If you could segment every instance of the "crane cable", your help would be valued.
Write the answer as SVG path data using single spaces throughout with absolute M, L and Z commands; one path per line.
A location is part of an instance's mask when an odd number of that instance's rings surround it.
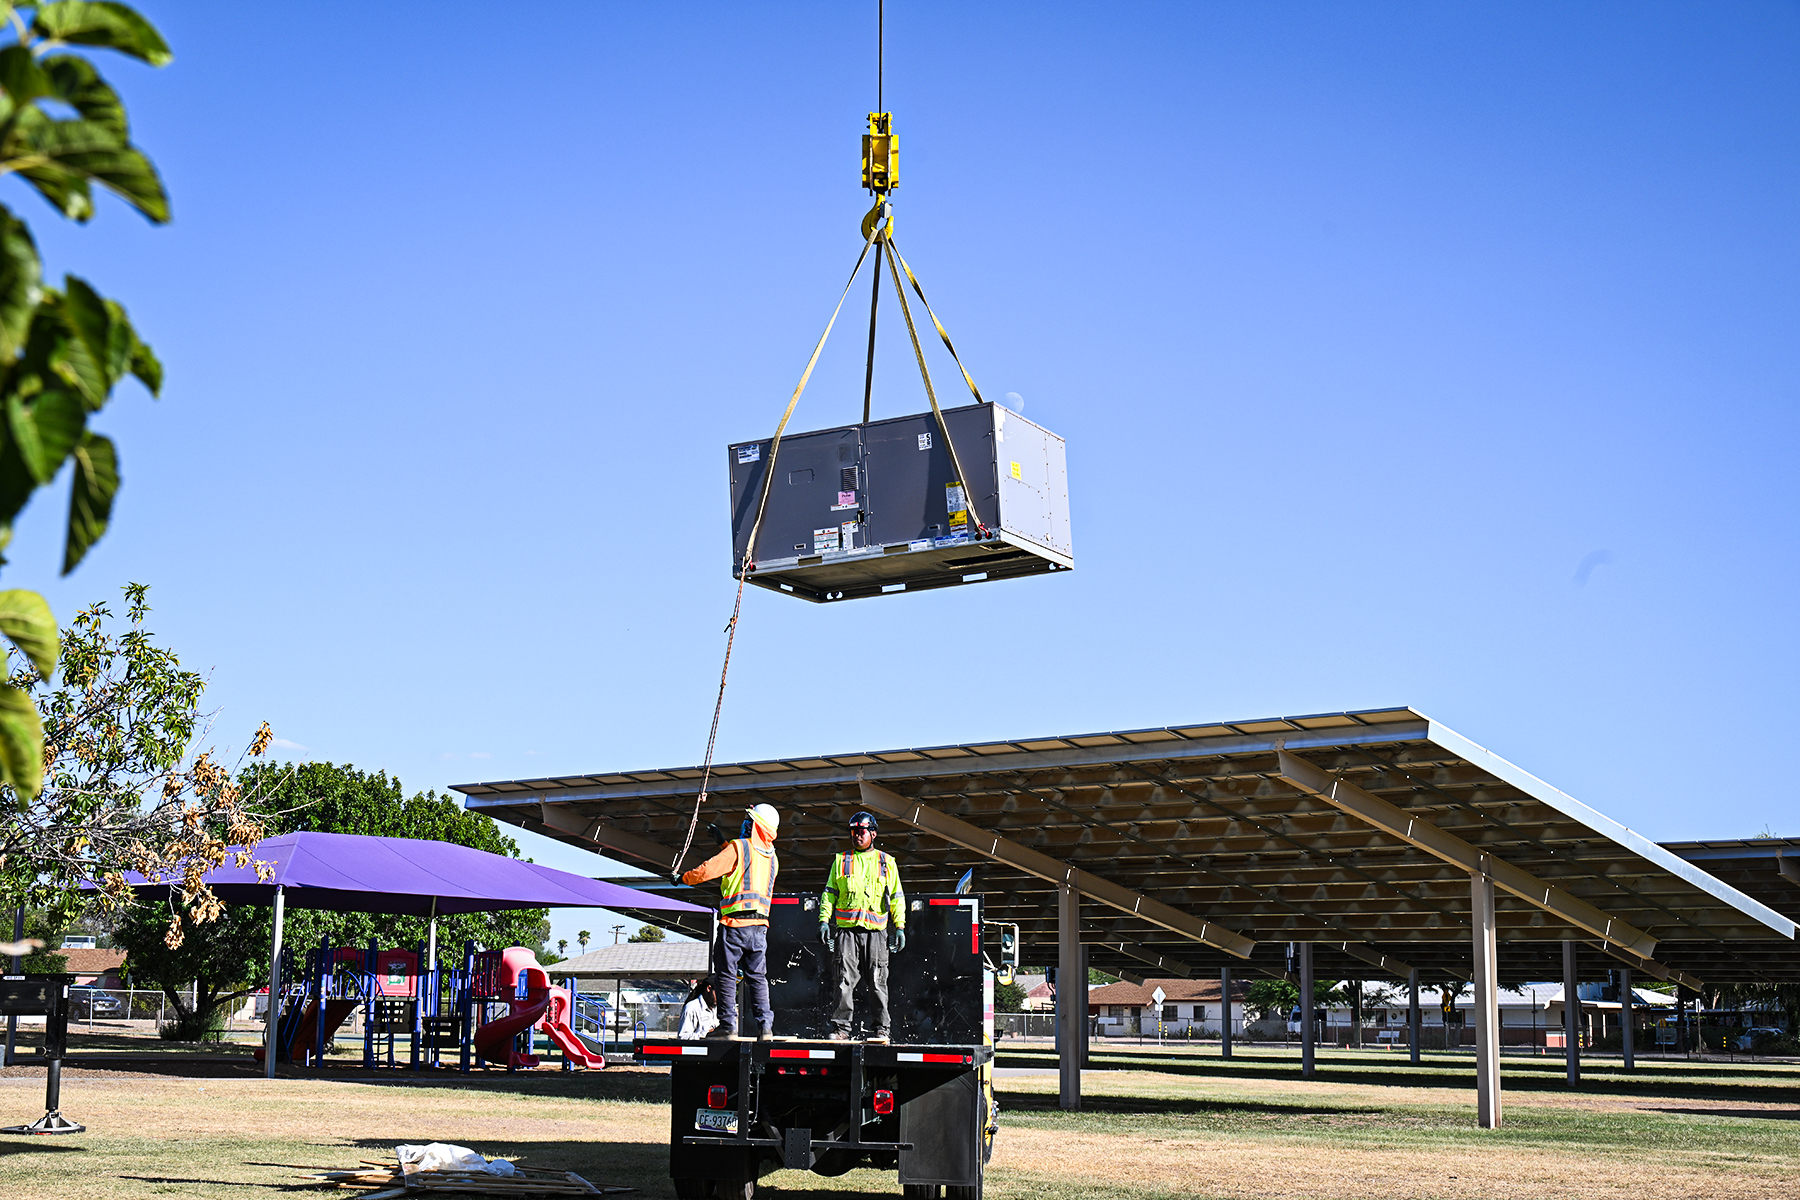
M 692 847 L 701 810 L 708 796 L 711 769 L 745 585 L 754 570 L 757 541 L 775 475 L 776 459 L 783 434 L 872 246 L 876 251 L 874 287 L 871 303 L 869 354 L 865 377 L 864 423 L 869 422 L 877 312 L 883 249 L 930 405 L 948 450 L 966 510 L 982 540 L 992 535 L 978 513 L 948 425 L 939 405 L 899 273 L 903 271 L 977 403 L 986 403 L 947 332 L 933 311 L 914 272 L 901 255 L 891 239 L 892 209 L 884 189 L 861 223 L 865 241 L 841 296 L 809 359 L 772 438 L 756 513 L 737 572 L 738 580 L 732 615 L 724 629 L 727 640 L 698 792 L 683 845 L 670 866 L 671 877 L 679 882 L 680 866 Z M 877 109 L 882 110 L 884 77 L 885 4 L 878 0 Z
M 680 865 L 691 848 L 697 828 L 699 814 L 706 800 L 731 655 L 740 616 L 745 583 L 754 570 L 757 539 L 771 489 L 778 450 L 786 425 L 793 414 L 814 370 L 828 338 L 872 245 L 881 231 L 876 226 L 867 233 L 865 243 L 837 304 L 812 353 L 772 438 L 757 510 L 738 571 L 738 582 L 732 615 L 724 629 L 727 639 L 719 686 L 702 771 L 702 779 L 682 848 L 670 865 L 671 876 L 678 876 Z

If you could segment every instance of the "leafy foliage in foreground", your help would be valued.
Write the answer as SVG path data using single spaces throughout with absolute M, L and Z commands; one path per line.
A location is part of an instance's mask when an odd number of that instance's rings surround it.
M 8 207 L 0 204 L 0 551 L 11 542 L 13 522 L 35 492 L 53 481 L 66 462 L 74 465 L 61 573 L 71 572 L 107 529 L 120 478 L 117 449 L 111 439 L 89 428 L 89 419 L 107 404 L 117 383 L 133 375 L 155 396 L 162 389 L 163 369 L 120 305 L 77 276 L 66 276 L 61 289 L 44 286 L 41 260 L 28 225 Z M 157 67 L 172 60 L 168 46 L 150 23 L 124 4 L 74 1 L 18 5 L 0 2 L 11 44 L 0 45 L 0 176 L 16 175 L 67 218 L 84 223 L 93 215 L 95 187 L 112 192 L 155 224 L 169 220 L 168 196 L 149 158 L 132 142 L 124 105 L 91 60 L 68 47 L 108 49 Z M 15 682 L 0 684 L 0 777 L 28 802 L 43 784 L 42 731 L 26 689 Z M 40 595 L 16 590 L 0 593 L 0 631 L 36 672 L 25 684 L 48 678 L 57 661 L 56 625 Z

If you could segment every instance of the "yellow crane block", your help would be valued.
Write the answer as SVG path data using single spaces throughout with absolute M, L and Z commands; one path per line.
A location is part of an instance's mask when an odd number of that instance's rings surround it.
M 868 113 L 868 132 L 863 139 L 862 185 L 867 190 L 884 195 L 898 185 L 897 170 L 898 138 L 892 131 L 891 112 Z

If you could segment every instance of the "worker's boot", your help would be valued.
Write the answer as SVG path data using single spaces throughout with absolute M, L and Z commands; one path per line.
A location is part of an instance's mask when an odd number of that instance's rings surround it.
M 775 1038 L 772 1025 L 766 1025 L 759 1028 L 758 1041 L 771 1041 Z
M 865 1039 L 867 1042 L 873 1044 L 887 1044 L 891 1041 L 888 1031 L 879 1031 Z
M 706 1037 L 710 1040 L 728 1040 L 736 1037 L 736 1031 L 734 1027 L 722 1024 L 715 1027 Z
M 852 1039 L 849 1030 L 834 1029 L 830 1035 L 830 1040 L 837 1041 L 848 1041 Z

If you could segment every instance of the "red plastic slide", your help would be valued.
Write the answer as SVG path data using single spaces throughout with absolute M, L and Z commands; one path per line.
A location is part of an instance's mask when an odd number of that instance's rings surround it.
M 567 1020 L 570 1007 L 569 995 L 565 989 L 553 986 L 548 989 L 548 1004 L 541 1026 L 570 1062 L 592 1069 L 604 1069 L 606 1062 L 603 1056 L 593 1053 L 569 1025 Z
M 539 1058 L 516 1049 L 514 1039 L 519 1032 L 537 1025 L 549 1003 L 549 997 L 538 990 L 533 999 L 510 1001 L 510 1013 L 483 1024 L 477 1029 L 472 1040 L 477 1053 L 485 1060 L 513 1067 L 534 1068 L 539 1065 Z
M 297 1065 L 317 1065 L 310 1062 L 317 1042 L 318 1028 L 318 1006 L 316 1001 L 309 1001 L 301 1014 L 289 1050 L 288 1060 Z M 326 1003 L 325 1039 L 328 1048 L 335 1032 L 359 1005 L 359 1001 L 352 999 L 329 999 Z M 262 1061 L 265 1056 L 265 1048 L 259 1045 L 254 1052 L 255 1060 Z
M 591 1052 L 568 1025 L 569 998 L 565 989 L 551 985 L 547 971 L 537 963 L 534 952 L 517 946 L 502 952 L 500 985 L 505 993 L 516 995 L 521 977 L 524 984 L 525 998 L 509 1000 L 509 1013 L 479 1026 L 472 1040 L 475 1049 L 484 1060 L 520 1068 L 536 1068 L 540 1061 L 536 1056 L 518 1051 L 513 1043 L 517 1033 L 540 1026 L 569 1060 L 588 1068 L 604 1069 L 605 1059 Z

